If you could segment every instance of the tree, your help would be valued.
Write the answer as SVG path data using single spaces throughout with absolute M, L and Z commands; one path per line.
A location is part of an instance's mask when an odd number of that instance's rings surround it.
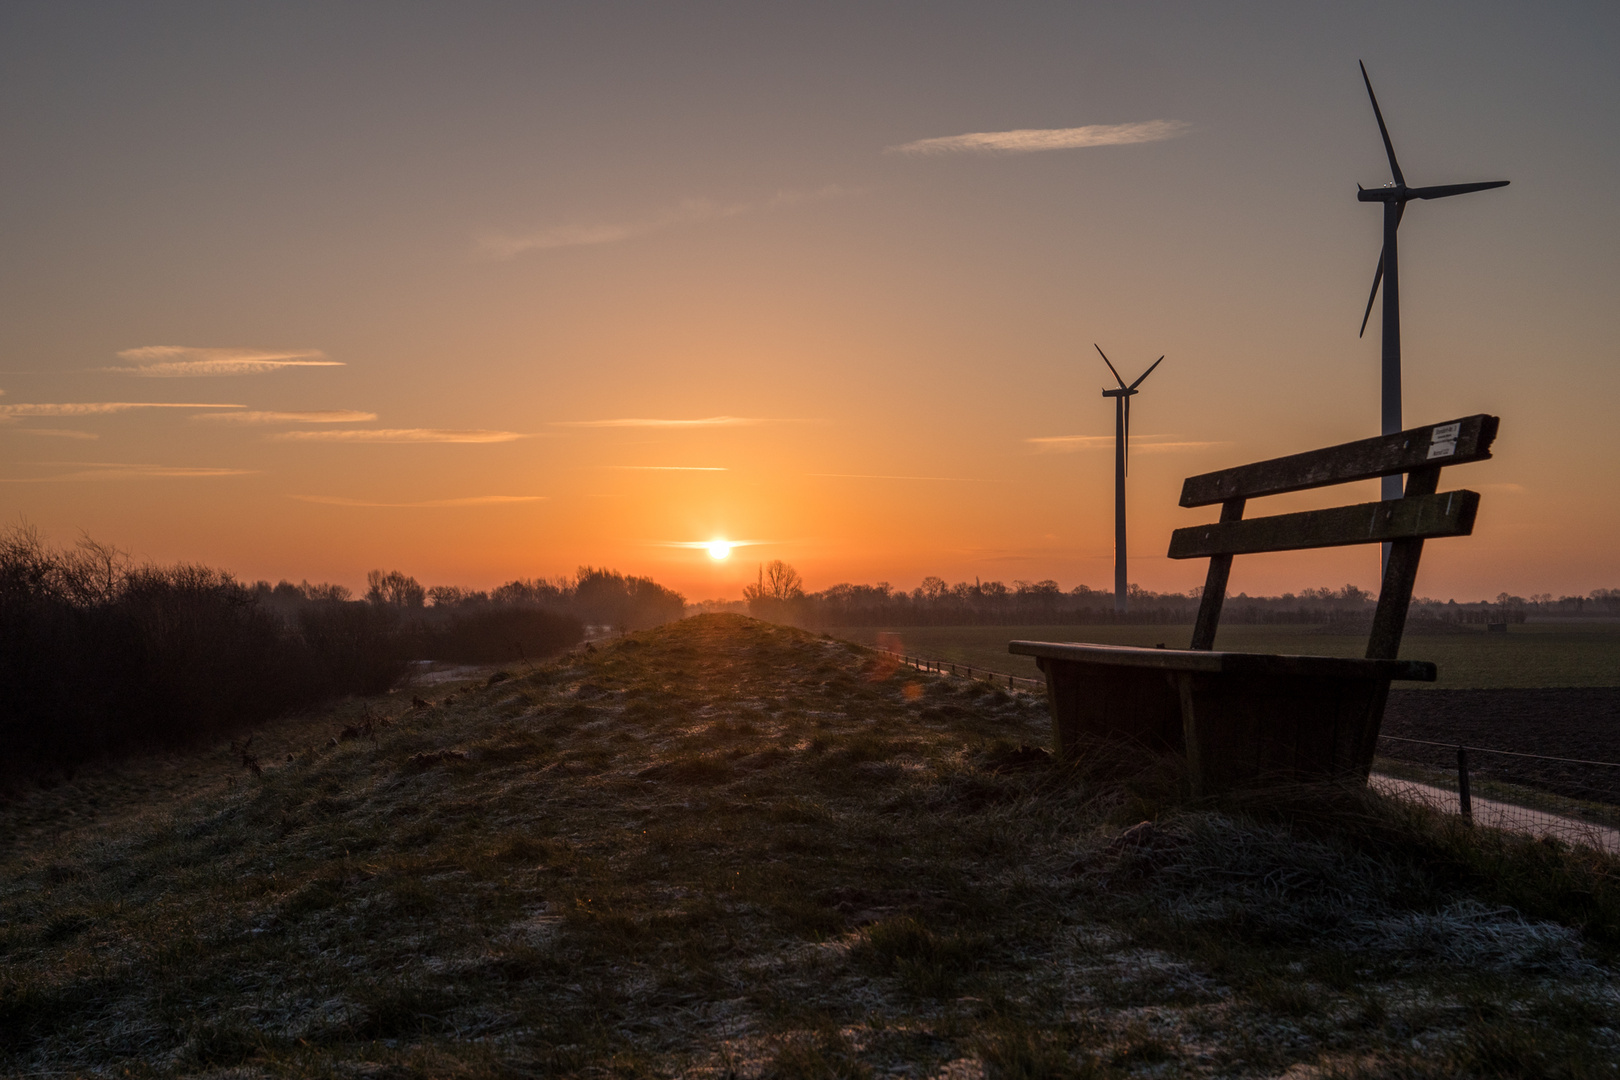
M 763 600 L 785 602 L 802 599 L 804 595 L 801 576 L 792 566 L 779 560 L 774 560 L 761 568 L 759 583 L 744 587 L 744 598 L 751 603 Z
M 413 577 L 409 577 L 396 570 L 385 575 L 379 570 L 371 570 L 367 576 L 368 588 L 366 599 L 374 604 L 405 608 L 419 608 L 424 606 L 427 592 Z

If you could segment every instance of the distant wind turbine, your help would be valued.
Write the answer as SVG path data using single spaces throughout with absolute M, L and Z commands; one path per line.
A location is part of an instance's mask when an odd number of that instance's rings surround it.
M 1119 383 L 1119 389 L 1104 389 L 1102 395 L 1116 399 L 1116 473 L 1115 496 L 1115 611 L 1124 612 L 1127 607 L 1127 574 L 1125 481 L 1128 465 L 1128 445 L 1130 418 L 1130 399 L 1139 392 L 1138 388 L 1165 357 L 1163 355 L 1132 383 L 1127 385 L 1098 345 L 1093 344 Z
M 1358 201 L 1384 203 L 1383 247 L 1361 327 L 1363 335 L 1382 281 L 1384 289 L 1382 312 L 1382 385 L 1381 418 L 1383 435 L 1402 431 L 1401 359 L 1397 233 L 1407 201 L 1436 199 L 1505 186 L 1510 182 L 1505 180 L 1413 188 L 1407 186 L 1365 67 L 1362 63 L 1361 69 L 1391 168 L 1392 181 L 1380 188 L 1369 190 L 1358 185 Z M 1402 496 L 1403 482 L 1400 474 L 1382 478 L 1382 499 L 1396 499 Z

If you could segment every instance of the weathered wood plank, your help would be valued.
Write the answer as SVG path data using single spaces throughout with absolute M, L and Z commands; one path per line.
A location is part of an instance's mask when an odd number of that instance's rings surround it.
M 1232 555 L 1216 555 L 1211 558 L 1190 647 L 1196 650 L 1213 650 L 1232 562 Z M 1241 521 L 1246 500 L 1239 498 L 1223 502 L 1220 522 Z
M 1480 499 L 1476 492 L 1459 490 L 1450 492 L 1230 522 L 1217 522 L 1174 531 L 1167 556 L 1177 559 L 1295 550 L 1400 540 L 1470 535 Z
M 1165 671 L 1210 674 L 1237 674 L 1260 677 L 1294 676 L 1341 679 L 1390 679 L 1433 682 L 1436 677 L 1435 664 L 1422 661 L 1369 659 L 1113 646 L 1078 643 L 1017 640 L 1009 642 L 1009 653 L 1035 657 L 1041 660 L 1080 665 L 1149 668 Z M 1043 670 L 1053 670 L 1049 664 L 1041 664 Z
M 1498 417 L 1480 414 L 1432 425 L 1186 478 L 1179 505 L 1186 507 L 1208 505 L 1238 498 L 1252 498 L 1402 473 L 1432 465 L 1453 465 L 1488 459 L 1499 424 Z
M 1391 543 L 1366 656 L 1375 659 L 1394 659 L 1398 654 L 1424 543 L 1423 539 L 1406 539 Z M 1433 495 L 1438 486 L 1440 466 L 1413 471 L 1408 477 L 1405 486 L 1405 498 L 1414 498 Z

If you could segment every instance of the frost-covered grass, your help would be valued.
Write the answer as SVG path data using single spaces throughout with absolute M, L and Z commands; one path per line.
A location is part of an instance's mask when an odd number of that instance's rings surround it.
M 1359 792 L 1297 791 L 1191 804 L 1175 765 L 1099 747 L 1075 768 L 1049 761 L 1042 699 L 890 667 L 856 646 L 731 616 L 702 616 L 485 683 L 432 689 L 455 700 L 413 710 L 407 692 L 276 725 L 256 738 L 257 777 L 230 750 L 121 764 L 0 809 L 0 1072 L 109 1075 L 1013 1076 L 1608 1076 L 1617 1057 L 1617 863 L 1594 854 L 1500 836 Z

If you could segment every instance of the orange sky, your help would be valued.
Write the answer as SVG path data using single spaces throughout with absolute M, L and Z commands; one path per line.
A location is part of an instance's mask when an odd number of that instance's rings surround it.
M 1379 245 L 1378 210 L 1353 198 L 1388 175 L 1355 62 L 1367 60 L 1407 174 L 1418 184 L 1508 177 L 1511 188 L 1412 208 L 1401 231 L 1408 424 L 1488 411 L 1504 417 L 1495 460 L 1446 475 L 1484 495 L 1475 537 L 1430 545 L 1418 593 L 1459 598 L 1620 587 L 1616 335 L 1619 16 L 1606 5 L 1565 5 L 1560 14 L 1458 5 L 1340 15 L 1279 4 L 1224 14 L 1195 5 L 1096 10 L 844 5 L 802 14 L 737 6 L 601 6 L 564 13 L 494 3 L 464 10 L 403 5 L 386 26 L 320 5 L 225 13 L 208 4 L 117 11 L 94 23 L 52 4 L 0 12 L 0 391 L 0 511 L 66 543 L 84 532 L 158 561 L 198 560 L 256 577 L 360 582 L 374 566 L 474 588 L 596 564 L 651 575 L 695 598 L 736 597 L 760 560 L 786 559 L 814 590 L 837 582 L 1044 578 L 1106 587 L 1112 564 L 1112 407 L 1094 340 L 1131 376 L 1167 355 L 1136 401 L 1130 500 L 1132 580 L 1157 590 L 1200 584 L 1204 565 L 1163 559 L 1170 529 L 1214 516 L 1174 506 L 1184 475 L 1377 433 L 1377 323 L 1355 337 Z M 1230 587 L 1255 593 L 1376 581 L 1375 549 L 1240 559 Z M 683 544 L 719 536 L 750 542 L 722 564 Z M 1278 510 L 1376 494 L 1358 491 L 1272 500 Z M 913 145 L 978 132 L 990 140 Z

